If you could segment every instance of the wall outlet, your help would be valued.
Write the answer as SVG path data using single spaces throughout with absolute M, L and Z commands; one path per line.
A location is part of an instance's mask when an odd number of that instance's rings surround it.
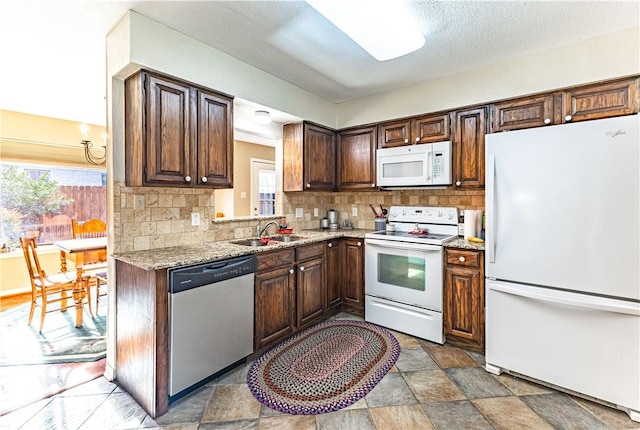
M 303 212 L 303 208 L 296 208 L 295 211 L 295 217 L 298 218 L 303 218 L 304 214 Z
M 192 226 L 196 226 L 200 225 L 200 214 L 196 212 L 192 212 L 191 215 L 191 220 Z
M 314 217 L 318 217 L 319 213 L 319 209 L 318 208 L 314 208 L 313 211 L 313 215 Z
M 352 215 L 353 217 L 357 217 L 358 213 L 358 211 L 357 207 L 353 207 L 352 210 Z

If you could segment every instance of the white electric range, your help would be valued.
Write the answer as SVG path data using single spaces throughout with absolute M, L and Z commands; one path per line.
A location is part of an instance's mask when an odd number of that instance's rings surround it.
M 444 343 L 442 310 L 443 306 L 443 244 L 457 237 L 457 226 L 458 212 L 456 208 L 447 207 L 392 206 L 389 211 L 389 224 L 395 226 L 395 233 L 385 230 L 365 234 L 365 320 L 398 331 L 441 344 Z

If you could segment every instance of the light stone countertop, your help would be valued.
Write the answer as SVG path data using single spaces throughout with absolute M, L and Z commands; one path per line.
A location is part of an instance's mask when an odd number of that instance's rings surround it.
M 485 251 L 485 242 L 480 243 L 474 242 L 470 242 L 461 237 L 460 237 L 447 242 L 444 245 L 445 248 L 458 248 L 465 249 L 478 250 Z
M 336 238 L 363 238 L 370 230 L 359 229 L 347 230 L 340 229 L 335 231 L 327 230 L 304 230 L 294 235 L 300 238 L 290 242 L 283 242 L 278 244 L 256 247 L 235 244 L 231 243 L 240 239 L 225 241 L 217 241 L 200 245 L 178 246 L 117 254 L 112 257 L 116 259 L 149 271 L 187 266 L 221 260 L 235 257 L 249 255 L 308 244 Z M 485 250 L 485 244 L 469 242 L 461 237 L 445 243 L 443 247 L 479 250 Z
M 216 241 L 199 245 L 179 246 L 123 253 L 112 255 L 115 259 L 149 271 L 193 265 L 226 259 L 240 256 L 249 255 L 313 243 L 321 241 L 344 237 L 349 238 L 364 238 L 365 233 L 370 232 L 370 230 L 359 229 L 331 231 L 313 230 L 304 230 L 294 236 L 301 238 L 290 242 L 283 242 L 278 244 L 254 247 L 231 243 L 241 239 L 225 241 Z

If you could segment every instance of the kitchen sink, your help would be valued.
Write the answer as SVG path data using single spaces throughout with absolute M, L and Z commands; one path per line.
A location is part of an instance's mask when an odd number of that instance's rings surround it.
M 269 241 L 261 241 L 260 239 L 254 238 L 243 239 L 230 242 L 233 244 L 245 246 L 258 247 L 271 245 L 275 244 L 272 242 L 291 242 L 302 239 L 304 238 L 299 236 L 285 235 L 280 235 L 278 236 L 268 237 Z
M 292 242 L 298 240 L 303 239 L 303 237 L 292 235 L 279 235 L 281 236 L 276 236 L 268 238 L 271 240 L 282 242 Z
M 259 247 L 268 245 L 268 242 L 262 242 L 261 240 L 254 238 L 250 239 L 245 239 L 233 241 L 231 243 L 233 244 L 247 246 L 255 247 Z

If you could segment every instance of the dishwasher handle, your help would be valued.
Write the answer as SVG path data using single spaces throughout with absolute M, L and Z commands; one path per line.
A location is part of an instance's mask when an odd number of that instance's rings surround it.
M 210 262 L 194 266 L 171 269 L 168 272 L 169 281 L 168 285 L 169 293 L 173 294 L 199 287 L 250 274 L 255 271 L 254 256 L 244 256 L 220 261 Z

